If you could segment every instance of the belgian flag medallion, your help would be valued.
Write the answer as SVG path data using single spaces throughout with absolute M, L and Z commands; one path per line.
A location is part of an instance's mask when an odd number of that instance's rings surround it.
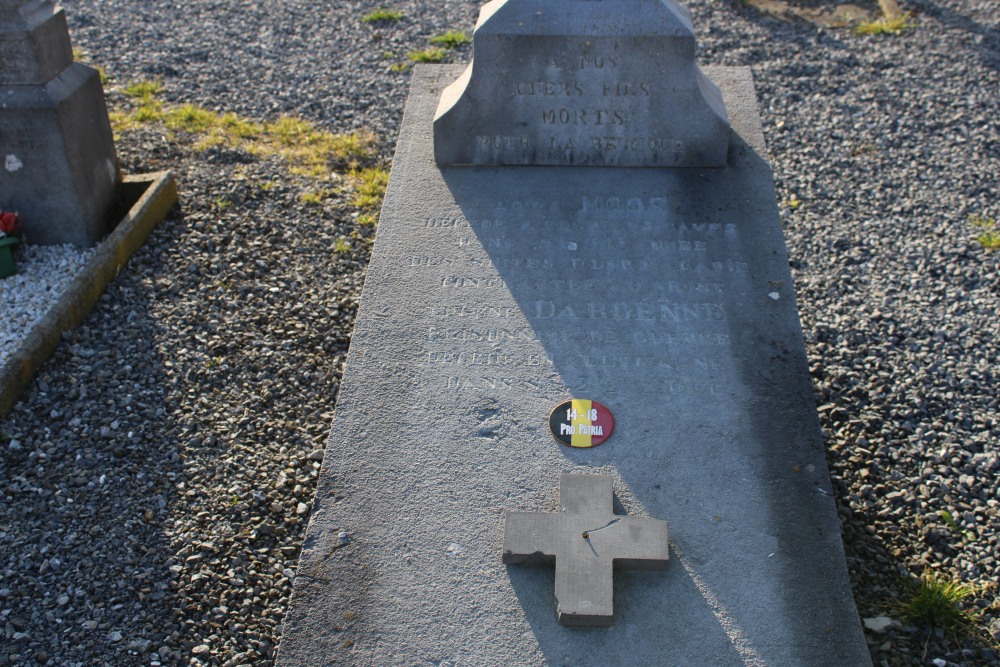
M 550 414 L 549 423 L 552 434 L 562 444 L 577 448 L 589 448 L 602 444 L 610 437 L 614 429 L 614 419 L 609 409 L 597 402 L 585 399 L 573 399 L 557 405 Z

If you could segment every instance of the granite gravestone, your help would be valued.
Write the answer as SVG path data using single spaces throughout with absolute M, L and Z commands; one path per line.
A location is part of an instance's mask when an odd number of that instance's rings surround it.
M 98 71 L 74 62 L 64 12 L 46 0 L 0 0 L 0 182 L 0 208 L 20 212 L 25 238 L 33 244 L 72 244 L 83 247 L 95 245 L 108 231 L 120 176 L 110 125 Z
M 863 665 L 870 663 L 848 581 L 770 171 L 766 163 L 751 74 L 746 68 L 705 67 L 704 74 L 720 90 L 729 121 L 725 167 L 711 168 L 523 166 L 439 166 L 435 161 L 434 123 L 447 88 L 469 74 L 456 66 L 416 67 L 332 430 L 278 657 L 280 665 Z M 502 565 L 505 517 L 558 511 L 563 474 L 597 474 L 613 478 L 617 515 L 670 522 L 670 563 L 664 571 L 618 570 L 613 575 L 613 625 L 570 628 L 557 619 L 555 569 Z M 595 448 L 564 446 L 549 433 L 549 411 L 571 398 L 592 399 L 614 412 L 614 435 Z M 550 27 L 550 50 L 562 58 L 586 48 L 586 40 L 564 39 L 559 25 Z M 552 6 L 629 8 L 631 0 L 561 0 Z M 508 47 L 495 51 L 515 69 L 538 52 Z M 556 68 L 549 73 L 552 84 L 571 86 L 580 72 Z M 517 91 L 497 85 L 487 106 L 513 100 Z M 665 64 L 635 83 L 655 89 Z M 657 55 L 623 49 L 620 62 Z M 482 25 L 505 8 L 489 4 Z M 616 27 L 601 25 L 599 35 L 614 35 Z

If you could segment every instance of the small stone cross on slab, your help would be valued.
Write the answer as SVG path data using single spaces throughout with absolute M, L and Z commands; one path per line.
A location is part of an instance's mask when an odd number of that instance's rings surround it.
M 612 476 L 583 474 L 562 474 L 560 481 L 560 513 L 506 512 L 502 561 L 507 564 L 555 563 L 555 592 L 558 621 L 565 625 L 611 625 L 613 620 L 613 570 L 615 566 L 634 569 L 664 569 L 667 564 L 669 547 L 666 521 L 619 515 L 613 513 L 613 480 Z

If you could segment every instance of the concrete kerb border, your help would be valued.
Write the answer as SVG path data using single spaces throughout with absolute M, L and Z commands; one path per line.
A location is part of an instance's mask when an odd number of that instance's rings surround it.
M 178 199 L 176 180 L 170 172 L 165 171 L 123 177 L 122 187 L 127 197 L 130 189 L 143 188 L 143 192 L 108 237 L 99 244 L 91 258 L 49 312 L 36 324 L 17 350 L 0 369 L 0 417 L 6 417 L 23 391 L 55 350 L 64 332 L 73 330 L 82 323 L 106 288 L 137 249 L 141 247 L 152 231 L 166 216 Z

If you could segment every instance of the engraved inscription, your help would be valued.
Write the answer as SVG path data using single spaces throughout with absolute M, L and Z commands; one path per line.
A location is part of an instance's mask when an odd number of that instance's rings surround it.
M 423 343 L 422 382 L 470 393 L 526 391 L 525 383 L 513 376 L 537 377 L 545 388 L 554 376 L 569 373 L 642 377 L 665 396 L 712 396 L 719 393 L 719 380 L 732 362 L 728 291 L 733 275 L 749 272 L 749 265 L 733 253 L 739 229 L 733 222 L 685 222 L 669 197 L 596 192 L 574 200 L 505 199 L 474 213 L 431 216 L 421 220 L 425 233 L 435 235 L 435 247 L 451 250 L 408 255 L 399 259 L 443 296 L 442 303 L 427 306 L 430 316 Z M 614 279 L 615 292 L 607 292 L 608 279 Z M 594 233 L 594 229 L 608 229 L 608 234 Z M 475 303 L 480 293 L 486 304 Z
M 532 146 L 529 137 L 519 136 L 478 135 L 477 134 L 476 140 L 479 146 L 499 151 L 506 150 L 528 150 Z
M 627 124 L 627 111 L 604 108 L 600 109 L 578 109 L 564 108 L 541 109 L 541 123 L 548 125 L 583 125 L 606 126 L 617 126 Z
M 519 96 L 563 96 L 567 97 L 582 96 L 585 92 L 580 82 L 558 81 L 543 81 L 533 82 L 518 82 L 515 87 L 515 94 Z
M 663 303 L 623 302 L 610 303 L 594 302 L 571 304 L 557 304 L 551 300 L 540 300 L 534 302 L 533 316 L 540 319 L 556 318 L 572 320 L 589 319 L 614 320 L 655 321 L 661 322 L 716 321 L 725 320 L 725 311 L 721 303 Z

